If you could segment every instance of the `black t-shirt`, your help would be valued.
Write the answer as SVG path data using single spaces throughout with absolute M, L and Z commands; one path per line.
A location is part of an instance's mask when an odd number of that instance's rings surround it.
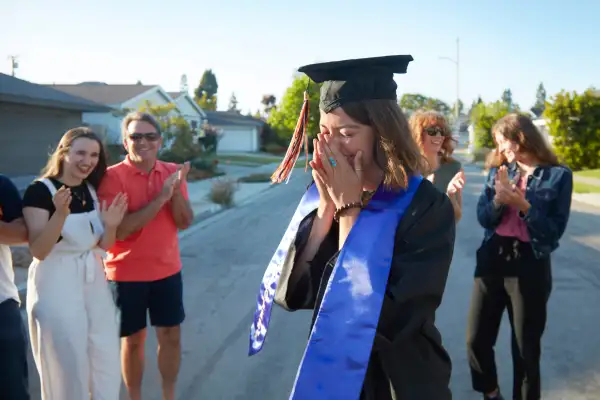
M 22 211 L 22 201 L 18 190 L 12 181 L 7 177 L 1 174 L 0 175 L 0 220 L 7 223 L 11 222 L 14 220 L 23 216 Z
M 23 207 L 33 207 L 48 210 L 50 218 L 55 211 L 55 207 L 53 203 L 53 196 L 44 182 L 40 181 L 35 181 L 27 188 L 23 197 Z M 94 211 L 94 201 L 86 183 L 80 185 L 71 187 L 72 199 L 70 206 L 70 211 L 74 214 Z M 48 178 L 57 190 L 65 184 L 53 178 Z
M 40 181 L 36 181 L 28 186 L 23 197 L 23 207 L 32 207 L 44 209 L 49 211 L 49 218 L 55 213 L 55 207 L 53 203 L 53 196 L 44 182 Z M 94 201 L 85 181 L 82 185 L 68 187 L 71 189 L 72 197 L 70 208 L 72 214 L 94 211 Z M 53 178 L 48 178 L 57 190 L 64 184 Z M 58 238 L 57 243 L 62 240 L 62 235 Z

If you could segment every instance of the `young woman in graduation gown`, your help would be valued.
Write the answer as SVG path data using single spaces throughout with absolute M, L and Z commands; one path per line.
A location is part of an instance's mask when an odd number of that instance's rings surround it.
M 342 76 L 346 81 L 326 81 L 321 88 L 320 134 L 314 141 L 314 155 L 310 163 L 314 181 L 304 196 L 265 275 L 251 332 L 250 355 L 257 353 L 264 342 L 272 300 L 289 311 L 304 309 L 314 310 L 309 340 L 289 399 L 349 399 L 447 400 L 452 398 L 449 388 L 451 363 L 435 324 L 435 312 L 441 302 L 453 253 L 455 230 L 453 207 L 448 197 L 420 175 L 426 163 L 411 135 L 407 121 L 396 102 L 393 72 L 402 72 L 401 59 L 380 61 L 352 60 L 361 66 L 361 77 Z M 339 70 L 320 74 L 320 64 L 300 69 L 315 81 L 339 79 Z M 386 86 L 393 88 L 383 94 L 365 89 Z M 370 79 L 368 62 L 380 63 Z M 385 61 L 394 70 L 385 75 Z M 389 76 L 389 82 L 377 80 Z

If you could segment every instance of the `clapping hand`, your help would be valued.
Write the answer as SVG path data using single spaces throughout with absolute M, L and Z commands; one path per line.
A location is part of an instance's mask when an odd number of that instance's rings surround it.
M 70 213 L 70 205 L 72 200 L 72 196 L 71 192 L 69 188 L 63 185 L 54 195 L 52 200 L 56 210 L 56 213 L 63 216 L 68 216 Z
M 458 193 L 462 192 L 463 189 L 465 184 L 465 177 L 463 169 L 456 174 L 455 175 L 449 183 L 447 187 L 447 194 L 450 195 L 454 195 Z
M 115 228 L 120 224 L 126 213 L 128 208 L 127 195 L 123 193 L 119 193 L 113 200 L 111 204 L 107 207 L 106 201 L 102 201 L 101 212 L 101 216 L 105 227 L 110 228 Z
M 180 187 L 181 183 L 187 179 L 187 176 L 191 168 L 191 165 L 189 161 L 186 161 L 183 165 L 179 166 L 179 168 L 177 172 L 177 178 L 174 184 L 174 188 L 177 189 Z
M 506 205 L 519 206 L 523 202 L 524 198 L 523 192 L 512 182 L 510 180 L 508 176 L 508 171 L 506 166 L 500 166 L 496 178 L 494 186 L 495 186 L 495 193 L 494 202 L 501 205 Z

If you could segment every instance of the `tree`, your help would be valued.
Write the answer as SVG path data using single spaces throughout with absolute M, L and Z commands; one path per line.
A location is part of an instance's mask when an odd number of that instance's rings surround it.
M 536 101 L 534 105 L 531 109 L 532 112 L 538 117 L 542 116 L 543 112 L 544 113 L 546 101 L 546 96 L 547 94 L 544 86 L 543 83 L 540 83 L 537 89 L 536 96 Z
M 469 118 L 470 120 L 473 111 L 476 107 L 476 106 L 482 102 L 481 98 L 479 97 L 478 99 L 473 101 L 467 113 L 467 115 Z
M 294 79 L 291 85 L 286 91 L 278 107 L 273 109 L 270 114 L 267 121 L 270 126 L 274 130 L 281 141 L 286 142 L 291 139 L 297 123 L 304 99 L 303 94 L 307 87 L 310 78 L 304 76 L 299 76 Z M 320 112 L 319 108 L 320 90 L 320 85 L 310 81 L 309 100 L 309 117 L 307 129 L 308 135 L 316 136 L 319 131 L 319 126 Z
M 234 92 L 232 93 L 230 98 L 228 107 L 228 111 L 233 112 L 240 113 L 240 111 L 238 108 L 238 102 Z
M 483 102 L 476 105 L 471 114 L 471 119 L 474 129 L 474 137 L 475 135 L 474 145 L 475 149 L 491 149 L 495 147 L 491 131 L 494 124 L 502 117 L 510 112 L 508 104 L 502 100 L 494 103 L 485 104 Z
M 464 104 L 459 98 L 458 101 L 453 104 L 452 110 L 456 110 L 457 105 L 458 103 L 458 115 L 462 114 L 462 113 L 464 110 Z
M 512 93 L 510 89 L 505 89 L 502 95 L 502 100 L 507 106 L 509 110 L 512 110 L 513 108 L 513 104 Z
M 263 95 L 261 102 L 262 106 L 263 104 L 265 119 L 266 117 L 267 119 L 271 112 L 276 106 L 276 98 L 275 96 L 271 94 L 266 94 L 268 95 Z
M 204 72 L 200 81 L 199 85 L 196 89 L 194 94 L 196 98 L 201 99 L 205 93 L 209 99 L 211 97 L 217 95 L 218 89 L 218 85 L 217 80 L 215 75 L 211 69 L 204 70 Z
M 435 98 L 431 98 L 420 94 L 405 94 L 400 98 L 399 104 L 403 111 L 409 114 L 420 109 L 425 110 L 434 110 L 439 112 L 446 116 L 449 116 L 451 112 L 450 106 L 446 103 L 440 100 Z
M 215 75 L 210 68 L 204 71 L 198 87 L 194 91 L 194 96 L 195 100 L 199 106 L 203 109 L 211 111 L 216 111 L 217 105 L 217 99 L 218 85 L 217 80 Z
M 548 121 L 549 132 L 552 138 L 552 144 L 559 158 L 574 170 L 600 168 L 600 98 L 593 89 L 589 89 L 582 93 L 561 91 L 548 102 L 543 115 Z
M 187 93 L 188 93 L 188 86 L 187 75 L 185 74 L 183 74 L 180 79 L 180 92 Z
M 217 102 L 218 100 L 216 96 L 208 97 L 206 93 L 199 99 L 195 99 L 196 103 L 198 104 L 198 106 L 204 110 L 212 111 L 216 111 L 217 107 Z

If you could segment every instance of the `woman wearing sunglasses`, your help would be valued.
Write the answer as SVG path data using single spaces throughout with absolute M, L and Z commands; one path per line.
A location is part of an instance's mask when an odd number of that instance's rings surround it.
M 465 176 L 460 162 L 451 156 L 454 150 L 455 142 L 446 119 L 443 115 L 435 111 L 420 111 L 413 113 L 409 121 L 413 137 L 429 163 L 430 173 L 427 177 L 437 189 L 447 194 L 453 205 L 456 221 L 458 222 L 462 215 L 462 192 L 465 182 Z

